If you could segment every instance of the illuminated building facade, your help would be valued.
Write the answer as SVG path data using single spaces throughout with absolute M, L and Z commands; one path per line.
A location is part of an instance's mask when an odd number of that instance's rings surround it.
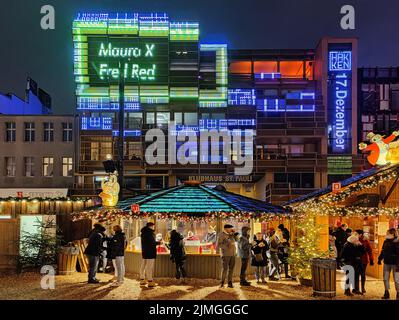
M 198 22 L 172 22 L 166 14 L 80 14 L 73 23 L 73 30 L 77 112 L 80 117 L 79 159 L 75 195 L 95 195 L 105 174 L 102 163 L 108 154 L 117 155 L 120 120 L 119 110 L 122 100 L 124 109 L 124 146 L 123 150 L 124 188 L 129 195 L 173 186 L 184 180 L 201 180 L 210 185 L 222 184 L 229 190 L 251 197 L 281 203 L 360 171 L 364 162 L 357 152 L 357 40 L 323 38 L 315 49 L 301 50 L 230 50 L 226 44 L 204 44 L 200 42 Z M 148 165 L 144 158 L 146 147 L 145 136 L 148 129 L 157 128 L 167 131 L 169 121 L 176 122 L 176 132 L 182 131 L 199 132 L 205 129 L 255 130 L 256 136 L 253 147 L 254 170 L 251 176 L 235 176 L 233 165 L 223 164 L 181 165 Z M 238 155 L 231 153 L 232 159 Z
M 399 67 L 378 67 L 374 68 L 358 68 L 359 94 L 359 141 L 366 141 L 366 135 L 370 132 L 387 136 L 392 132 L 398 129 L 399 111 Z

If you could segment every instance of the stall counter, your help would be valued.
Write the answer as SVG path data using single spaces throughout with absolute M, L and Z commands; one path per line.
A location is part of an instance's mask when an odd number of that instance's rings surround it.
M 221 271 L 221 258 L 219 254 L 187 254 L 187 258 L 185 266 L 189 278 L 210 279 L 220 279 Z M 170 254 L 166 253 L 162 253 L 157 255 L 155 266 L 154 275 L 155 278 L 174 278 L 176 271 L 175 266 L 170 259 Z M 125 255 L 125 265 L 127 273 L 138 274 L 140 273 L 140 269 L 142 258 L 141 252 L 137 252 L 127 251 Z M 239 277 L 241 265 L 241 259 L 236 258 L 236 263 L 233 275 L 235 277 Z

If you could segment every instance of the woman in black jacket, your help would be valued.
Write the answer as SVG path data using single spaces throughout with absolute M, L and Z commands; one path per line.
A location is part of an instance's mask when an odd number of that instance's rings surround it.
M 255 237 L 254 242 L 252 248 L 252 260 L 251 265 L 255 267 L 256 269 L 255 276 L 258 284 L 261 280 L 265 285 L 266 281 L 265 279 L 266 275 L 266 267 L 268 262 L 267 255 L 267 251 L 269 250 L 269 246 L 267 242 L 263 239 L 263 235 L 261 233 L 257 233 Z
M 122 231 L 122 228 L 118 225 L 113 227 L 114 235 L 109 243 L 110 247 L 110 255 L 112 259 L 115 270 L 115 276 L 117 280 L 116 285 L 121 285 L 124 283 L 125 267 L 124 261 L 125 251 L 127 244 L 125 235 Z
M 341 253 L 341 258 L 344 264 L 352 266 L 354 270 L 355 276 L 354 282 L 354 287 L 351 294 L 350 288 L 348 286 L 345 290 L 345 295 L 350 296 L 354 295 L 352 293 L 361 295 L 363 294 L 359 289 L 360 276 L 362 269 L 362 257 L 366 252 L 364 247 L 360 241 L 357 235 L 351 235 L 347 240 L 347 241 L 343 247 Z
M 145 287 L 148 279 L 148 287 L 153 288 L 158 285 L 154 281 L 153 276 L 155 264 L 155 260 L 157 256 L 157 245 L 162 243 L 156 241 L 155 228 L 155 223 L 149 222 L 141 231 L 141 238 L 142 258 L 142 262 L 140 270 L 140 285 Z
M 170 240 L 169 244 L 171 260 L 175 263 L 176 267 L 176 279 L 180 279 L 183 278 L 183 284 L 185 281 L 185 279 L 187 275 L 184 266 L 186 259 L 185 246 L 184 248 L 183 236 L 175 230 L 172 230 L 170 236 Z
M 396 299 L 399 300 L 399 241 L 398 237 L 394 228 L 387 230 L 386 239 L 383 244 L 382 250 L 378 258 L 378 264 L 381 265 L 381 261 L 384 261 L 384 270 L 383 268 L 385 292 L 382 299 L 389 299 L 390 297 L 389 291 L 390 287 L 390 275 L 392 271 L 395 283 L 396 293 L 397 291 Z

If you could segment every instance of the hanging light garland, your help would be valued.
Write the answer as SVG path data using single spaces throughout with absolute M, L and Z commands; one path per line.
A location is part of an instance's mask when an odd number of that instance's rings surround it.
M 93 200 L 90 198 L 79 198 L 59 197 L 57 198 L 49 197 L 8 197 L 6 198 L 0 198 L 0 202 L 85 202 Z
M 338 203 L 341 203 L 357 192 L 374 188 L 383 183 L 394 180 L 399 176 L 397 167 L 394 170 L 386 171 L 376 174 L 356 184 L 347 187 L 341 191 L 336 193 L 331 193 L 325 196 L 320 197 L 307 200 L 301 203 L 289 206 L 299 217 L 303 217 L 308 213 L 313 213 L 322 216 L 346 216 L 350 217 L 357 216 L 367 217 L 383 215 L 392 218 L 399 217 L 399 208 L 392 208 L 386 207 L 382 208 L 370 207 L 359 207 L 351 206 L 347 207 Z
M 290 218 L 290 214 L 262 213 L 240 212 L 209 212 L 202 215 L 192 215 L 185 213 L 161 213 L 155 212 L 147 213 L 143 212 L 139 213 L 134 213 L 117 208 L 103 208 L 101 209 L 95 209 L 78 212 L 73 214 L 73 221 L 76 221 L 84 219 L 90 219 L 102 222 L 114 222 L 123 219 L 129 220 L 132 219 L 147 219 L 153 217 L 162 220 L 173 219 L 179 221 L 213 221 L 219 218 L 223 220 L 234 219 L 240 222 L 244 222 L 253 219 L 262 222 L 273 221 L 285 218 Z

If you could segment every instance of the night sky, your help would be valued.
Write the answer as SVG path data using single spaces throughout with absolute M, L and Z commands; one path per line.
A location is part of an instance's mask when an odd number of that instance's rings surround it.
M 53 97 L 54 113 L 73 113 L 74 108 L 73 56 L 71 23 L 77 12 L 167 12 L 172 21 L 196 21 L 200 22 L 201 42 L 226 43 L 233 49 L 258 48 L 314 48 L 322 36 L 359 37 L 359 66 L 399 66 L 399 1 L 395 0 L 231 0 L 100 0 L 93 1 L 73 0 L 0 0 L 0 93 L 12 92 L 23 98 L 26 76 L 30 76 Z M 43 31 L 40 27 L 40 7 L 46 4 L 54 5 L 56 12 L 56 31 Z M 356 30 L 342 30 L 339 25 L 340 17 L 340 7 L 346 4 L 354 5 L 356 10 Z

